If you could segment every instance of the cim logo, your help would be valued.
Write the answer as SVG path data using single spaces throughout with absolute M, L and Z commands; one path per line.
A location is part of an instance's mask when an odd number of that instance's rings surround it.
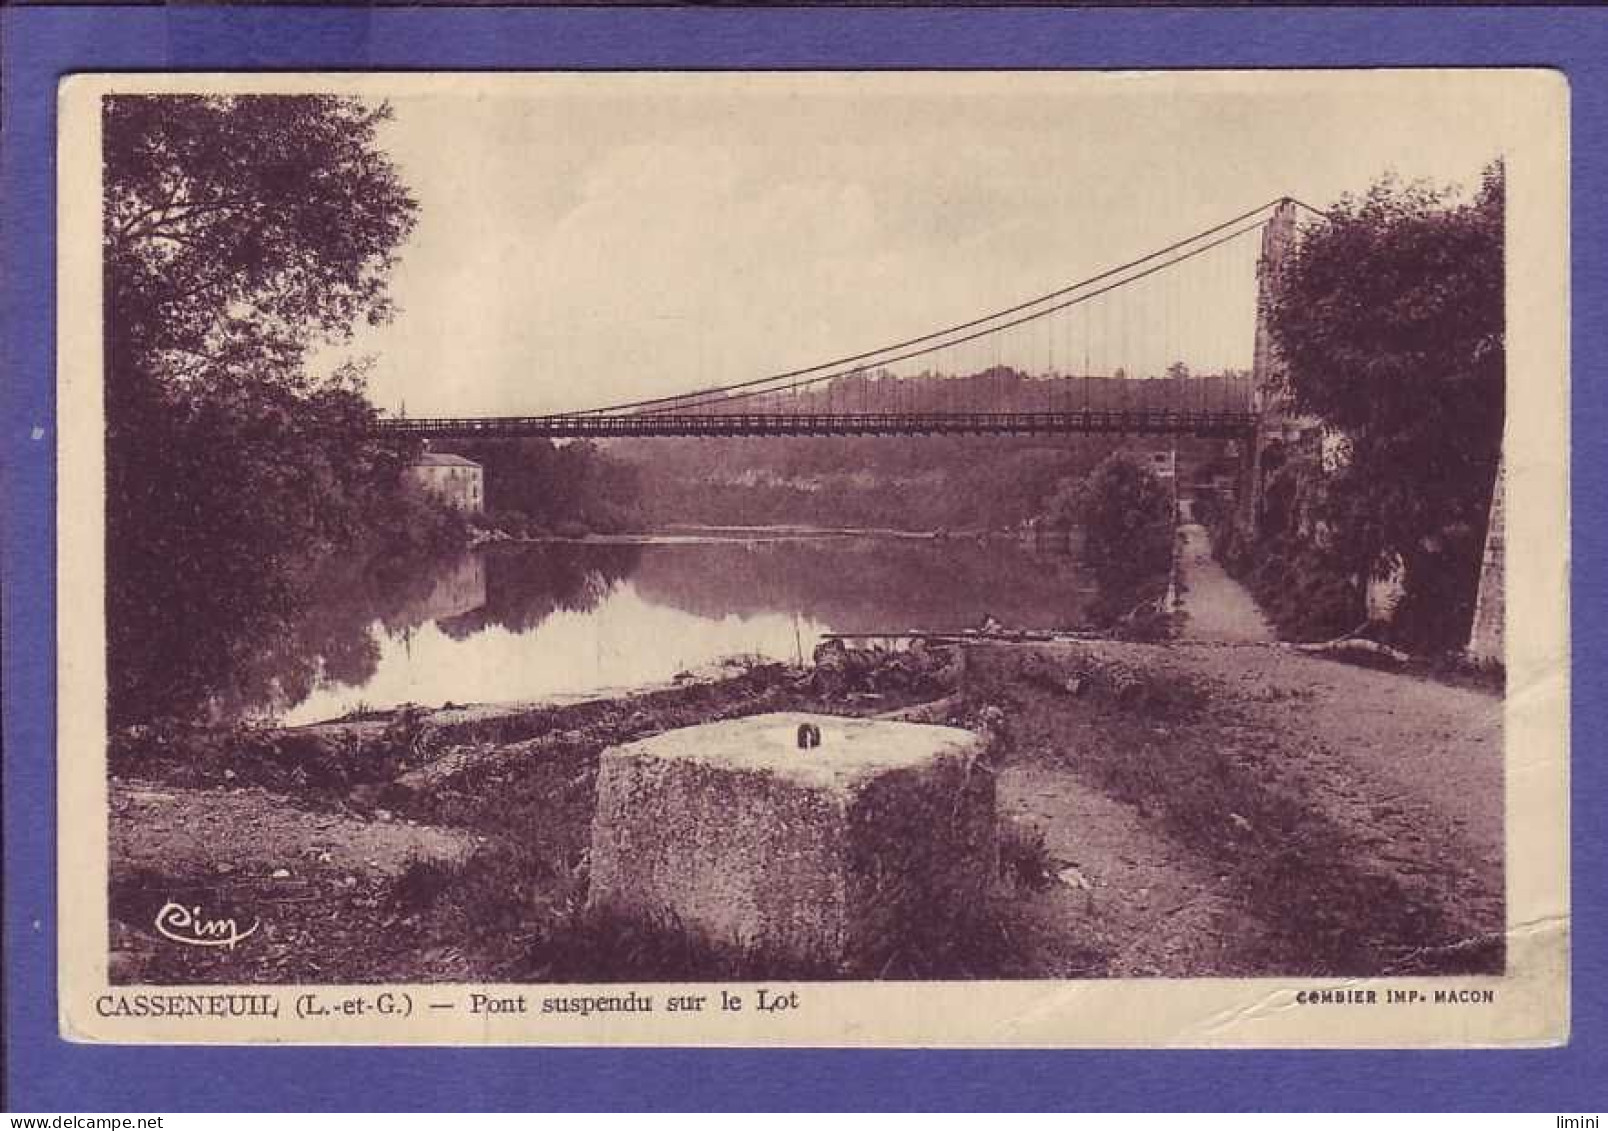
M 204 917 L 199 906 L 185 906 L 169 899 L 159 910 L 155 919 L 155 928 L 163 937 L 180 944 L 195 946 L 232 948 L 256 931 L 260 925 L 260 920 L 254 920 L 249 928 L 240 931 L 237 920 L 231 917 L 219 918 Z

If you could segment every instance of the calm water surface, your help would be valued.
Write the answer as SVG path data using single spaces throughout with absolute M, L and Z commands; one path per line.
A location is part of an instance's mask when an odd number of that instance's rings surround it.
M 285 655 L 268 658 L 240 713 L 298 723 L 329 719 L 362 708 L 531 699 L 670 680 L 678 673 L 733 655 L 754 654 L 780 660 L 806 659 L 825 632 L 953 631 L 976 626 L 990 615 L 1009 627 L 1064 628 L 1077 626 L 1093 590 L 1066 555 L 1035 553 L 1011 544 L 844 536 L 771 540 L 637 545 L 555 544 L 491 547 L 409 567 L 389 575 L 349 578 L 323 595 Z

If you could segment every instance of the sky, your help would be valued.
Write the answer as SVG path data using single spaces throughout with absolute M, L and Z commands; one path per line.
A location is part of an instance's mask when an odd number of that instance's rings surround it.
M 744 380 L 858 352 L 1008 306 L 1138 256 L 1286 194 L 1323 207 L 1386 174 L 1466 186 L 1513 143 L 1516 126 L 1501 72 L 1189 73 L 561 74 L 417 80 L 370 88 L 396 111 L 379 138 L 420 203 L 419 221 L 390 280 L 397 317 L 319 355 L 319 367 L 353 356 L 371 356 L 370 395 L 383 410 L 417 416 L 567 411 Z M 958 368 L 997 360 L 1046 371 L 1086 354 L 1097 371 L 1131 355 L 1141 368 L 1187 357 L 1198 369 L 1248 363 L 1255 258 L 1254 235 L 1202 259 L 1128 308 L 1071 312 L 987 352 L 923 361 Z

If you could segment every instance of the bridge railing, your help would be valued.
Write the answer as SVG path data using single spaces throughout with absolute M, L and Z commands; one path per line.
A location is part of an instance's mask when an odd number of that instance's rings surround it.
M 986 435 L 1115 434 L 1233 437 L 1249 434 L 1255 427 L 1256 415 L 1248 410 L 1087 410 L 1059 412 L 858 413 L 803 413 L 579 415 L 467 418 L 414 418 L 381 420 L 376 429 L 382 434 L 470 437 L 522 437 L 574 438 L 708 436 Z

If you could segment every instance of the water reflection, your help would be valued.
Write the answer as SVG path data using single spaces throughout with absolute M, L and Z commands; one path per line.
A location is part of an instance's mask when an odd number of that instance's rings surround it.
M 989 615 L 1006 625 L 1064 629 L 1081 624 L 1085 582 L 1065 555 L 1031 553 L 1012 543 L 848 537 L 726 545 L 712 544 L 649 548 L 632 578 L 646 598 L 704 616 L 751 615 L 767 611 L 799 612 L 819 619 L 838 632 L 922 630 L 954 631 L 979 625 Z
M 1010 544 L 837 537 L 775 541 L 660 545 L 549 544 L 490 548 L 430 562 L 383 563 L 380 568 L 350 568 L 324 585 L 302 628 L 280 649 L 245 666 L 235 713 L 274 716 L 293 723 L 331 718 L 363 707 L 519 700 L 668 680 L 679 672 L 739 653 L 789 660 L 807 657 L 823 633 L 962 629 L 992 616 L 1004 624 L 1052 628 L 1078 626 L 1091 592 L 1066 556 L 1030 553 Z
M 479 553 L 465 553 L 458 558 L 445 561 L 438 572 L 432 577 L 430 590 L 420 598 L 407 601 L 392 616 L 385 618 L 387 627 L 398 626 L 409 628 L 428 622 L 456 617 L 480 608 L 486 604 L 487 594 L 485 558 Z

